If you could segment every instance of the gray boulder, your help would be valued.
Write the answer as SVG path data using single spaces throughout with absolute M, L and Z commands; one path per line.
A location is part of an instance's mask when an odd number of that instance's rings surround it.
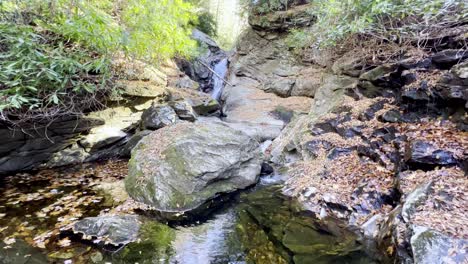
M 101 242 L 105 244 L 111 244 L 116 246 L 128 244 L 137 240 L 140 228 L 140 223 L 137 216 L 131 215 L 112 216 L 87 217 L 77 222 L 72 226 L 73 232 L 83 234 L 83 239 L 92 239 L 96 242 Z
M 262 158 L 259 143 L 248 136 L 225 125 L 212 123 L 197 123 L 181 122 L 154 132 L 142 139 L 132 152 L 132 157 L 129 163 L 129 173 L 125 181 L 126 189 L 130 196 L 136 200 L 153 206 L 166 217 L 173 218 L 184 213 L 191 213 L 196 214 L 202 211 L 208 203 L 222 194 L 229 193 L 245 188 L 256 183 L 261 169 Z
M 180 119 L 193 122 L 197 120 L 197 115 L 189 102 L 184 100 L 185 101 L 180 101 L 171 103 L 172 108 L 173 108 Z
M 144 129 L 154 130 L 162 128 L 176 122 L 177 118 L 177 115 L 173 108 L 167 105 L 153 105 L 142 114 L 141 126 L 143 130 Z

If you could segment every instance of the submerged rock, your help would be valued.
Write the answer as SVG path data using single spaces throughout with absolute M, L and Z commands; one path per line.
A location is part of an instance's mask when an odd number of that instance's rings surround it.
M 44 264 L 48 263 L 46 256 L 41 253 L 39 249 L 33 247 L 27 244 L 25 241 L 17 239 L 13 244 L 8 246 L 4 243 L 0 241 L 0 263 L 7 264 Z
M 105 244 L 111 244 L 116 246 L 128 244 L 137 240 L 140 228 L 140 223 L 137 216 L 133 215 L 124 215 L 120 216 L 107 216 L 91 217 L 85 218 L 75 223 L 72 228 L 73 232 L 83 234 L 84 239 L 92 238 L 101 241 Z
M 233 192 L 247 187 L 257 182 L 262 163 L 260 147 L 256 141 L 248 136 L 225 125 L 217 123 L 179 123 L 154 132 L 140 141 L 132 153 L 132 158 L 129 163 L 129 175 L 125 180 L 127 192 L 136 200 L 153 206 L 159 211 L 171 218 L 183 213 L 196 211 L 203 208 L 208 202 L 222 194 Z

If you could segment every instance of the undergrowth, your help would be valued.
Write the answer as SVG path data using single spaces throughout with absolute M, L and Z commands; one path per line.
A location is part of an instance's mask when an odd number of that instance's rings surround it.
M 380 40 L 384 42 L 401 44 L 410 42 L 423 45 L 425 41 L 433 35 L 454 26 L 468 23 L 468 3 L 463 0 L 436 0 L 430 1 L 420 0 L 314 0 L 310 8 L 310 13 L 317 17 L 315 24 L 309 28 L 292 30 L 287 41 L 291 48 L 299 50 L 305 47 L 324 48 L 334 47 L 353 36 L 365 37 Z
M 96 106 L 102 105 L 103 99 L 114 89 L 112 83 L 114 75 L 110 62 L 115 56 L 123 54 L 130 59 L 137 59 L 156 64 L 173 57 L 190 57 L 196 53 L 196 44 L 190 37 L 192 25 L 197 23 L 197 17 L 193 11 L 193 6 L 181 0 L 160 0 L 156 1 L 138 0 L 117 1 L 105 0 L 1 0 L 0 5 L 0 119 L 9 122 L 31 118 L 40 118 L 55 117 L 59 114 L 78 114 Z

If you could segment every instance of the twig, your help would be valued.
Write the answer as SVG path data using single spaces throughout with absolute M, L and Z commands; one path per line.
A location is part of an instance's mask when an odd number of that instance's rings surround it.
M 233 87 L 233 85 L 229 83 L 226 79 L 222 77 L 218 74 L 206 64 L 200 60 L 198 58 L 197 61 L 201 63 L 201 64 L 207 68 L 220 79 L 227 84 Z

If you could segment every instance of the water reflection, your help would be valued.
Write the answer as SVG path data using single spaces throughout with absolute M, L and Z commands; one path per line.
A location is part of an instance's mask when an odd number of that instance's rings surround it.
M 147 220 L 142 229 L 142 241 L 128 246 L 121 252 L 112 256 L 112 263 L 185 263 L 190 264 L 245 263 L 376 263 L 363 250 L 354 233 L 344 229 L 339 231 L 339 237 L 328 232 L 310 215 L 302 210 L 298 203 L 283 196 L 278 186 L 265 187 L 240 195 L 231 207 L 218 212 L 213 218 L 203 223 L 190 226 L 173 228 L 156 222 L 152 220 Z

